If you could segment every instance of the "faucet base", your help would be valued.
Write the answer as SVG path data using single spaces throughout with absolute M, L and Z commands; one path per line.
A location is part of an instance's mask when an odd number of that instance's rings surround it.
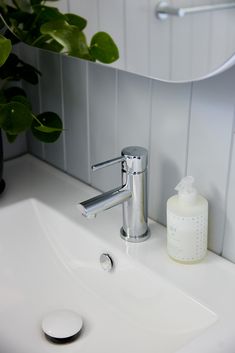
M 137 243 L 142 242 L 146 240 L 150 237 L 151 234 L 149 228 L 147 230 L 144 234 L 136 236 L 130 236 L 124 231 L 123 226 L 120 230 L 120 235 L 122 239 L 128 241 L 128 242 Z

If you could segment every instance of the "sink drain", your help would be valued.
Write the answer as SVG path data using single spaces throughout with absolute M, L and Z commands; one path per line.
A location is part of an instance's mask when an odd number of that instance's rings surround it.
M 110 255 L 106 253 L 104 253 L 100 255 L 100 263 L 103 270 L 108 272 L 112 271 L 114 264 L 112 259 Z
M 75 312 L 68 310 L 57 310 L 50 313 L 45 316 L 42 322 L 42 329 L 45 335 L 48 340 L 54 343 L 66 343 L 74 341 L 78 337 L 83 325 L 83 321 L 81 317 Z

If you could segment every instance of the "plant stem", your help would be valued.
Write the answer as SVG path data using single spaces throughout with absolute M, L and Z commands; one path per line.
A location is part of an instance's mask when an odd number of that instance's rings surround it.
M 38 122 L 40 126 L 44 126 L 38 118 L 32 113 L 32 115 L 33 119 L 34 119 Z
M 32 46 L 36 46 L 37 42 L 38 42 L 46 35 L 41 35 L 41 36 L 35 39 L 31 44 Z

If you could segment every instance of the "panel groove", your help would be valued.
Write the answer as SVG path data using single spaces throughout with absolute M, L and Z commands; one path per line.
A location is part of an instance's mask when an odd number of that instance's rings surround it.
M 39 111 L 41 114 L 42 110 L 42 102 L 41 85 L 41 81 L 39 78 L 38 89 L 39 105 Z M 39 50 L 37 50 L 36 60 L 37 64 L 37 68 L 40 72 L 40 65 L 39 54 Z M 42 149 L 42 156 L 41 156 L 44 161 L 45 159 L 45 144 L 43 143 L 41 143 Z
M 87 98 L 86 63 L 85 61 L 80 60 L 63 56 L 62 61 L 63 67 L 64 105 L 65 127 L 64 133 L 66 145 L 66 151 L 67 169 L 68 173 L 88 183 L 88 166 L 87 129 Z
M 60 79 L 61 101 L 61 111 L 62 115 L 61 118 L 63 122 L 63 126 L 65 126 L 65 115 L 64 98 L 64 91 L 63 76 L 62 59 L 60 55 L 59 61 L 60 73 L 61 81 Z M 67 171 L 67 156 L 66 139 L 66 135 L 65 135 L 62 130 L 61 136 L 62 134 L 63 146 L 63 157 L 64 163 L 63 161 L 64 166 L 64 170 Z
M 88 171 L 87 169 L 88 177 L 88 183 L 91 184 L 91 156 L 90 137 L 90 116 L 89 97 L 89 64 L 87 61 L 86 66 L 86 98 L 87 116 L 86 115 L 87 123 L 87 141 L 88 159 Z
M 226 236 L 227 218 L 228 210 L 229 194 L 230 184 L 231 180 L 232 166 L 233 157 L 234 143 L 235 136 L 234 136 L 235 120 L 235 105 L 234 108 L 234 113 L 233 126 L 231 136 L 231 143 L 229 153 L 229 161 L 227 179 L 226 183 L 225 196 L 225 201 L 224 205 L 225 213 L 223 228 L 223 233 L 222 240 L 223 248 L 220 254 L 221 255 L 223 255 L 225 242 L 226 240 Z M 235 253 L 235 248 L 234 250 L 234 255 Z M 235 233 L 235 228 L 234 231 Z
M 185 176 L 188 175 L 188 163 L 189 153 L 190 135 L 191 128 L 192 112 L 192 107 L 193 91 L 194 83 L 191 83 L 190 92 L 189 103 L 189 107 L 188 124 L 187 138 L 186 147 L 185 164 Z
M 124 50 L 123 55 L 124 70 L 128 69 L 127 68 L 127 16 L 126 5 L 126 1 L 124 1 L 123 6 L 123 38 L 123 46 Z
M 118 71 L 119 70 L 115 69 L 115 110 L 114 114 L 115 116 L 114 121 L 115 139 L 115 150 L 117 155 L 119 155 L 121 151 L 118 150 L 118 98 L 119 100 L 118 93 L 118 87 L 119 83 L 118 76 Z
M 152 140 L 151 131 L 153 115 L 153 80 L 151 79 L 149 83 L 149 92 L 150 100 L 149 98 L 150 103 L 149 112 L 149 127 L 148 138 L 149 142 L 148 144 L 149 158 L 149 162 L 151 158 L 151 142 L 152 144 L 151 138 Z

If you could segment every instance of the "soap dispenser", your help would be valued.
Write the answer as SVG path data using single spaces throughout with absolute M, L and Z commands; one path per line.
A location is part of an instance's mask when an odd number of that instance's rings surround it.
M 167 250 L 170 257 L 179 262 L 184 263 L 193 263 L 201 261 L 205 257 L 207 249 L 208 217 L 208 203 L 206 199 L 198 193 L 193 184 L 195 179 L 191 176 L 185 176 L 175 188 L 178 193 L 167 200 Z

